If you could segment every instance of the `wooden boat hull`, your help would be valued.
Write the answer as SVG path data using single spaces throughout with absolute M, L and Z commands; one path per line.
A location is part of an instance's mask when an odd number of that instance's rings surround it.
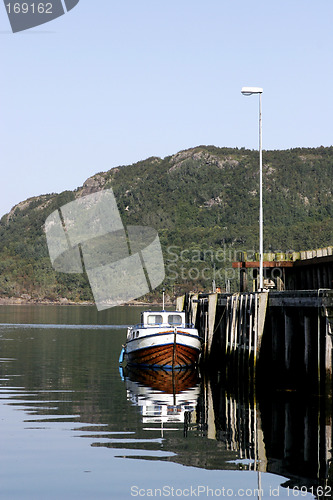
M 135 351 L 133 351 L 127 355 L 127 362 L 131 364 L 169 368 L 178 368 L 194 366 L 198 360 L 199 352 L 190 347 L 177 344 L 175 345 L 155 346 L 149 347 Z
M 128 364 L 139 365 L 150 367 L 158 367 L 170 369 L 175 369 L 195 366 L 198 362 L 201 349 L 201 342 L 199 338 L 184 332 L 177 332 L 176 336 L 171 331 L 161 333 L 140 338 L 127 343 L 125 347 L 125 359 Z

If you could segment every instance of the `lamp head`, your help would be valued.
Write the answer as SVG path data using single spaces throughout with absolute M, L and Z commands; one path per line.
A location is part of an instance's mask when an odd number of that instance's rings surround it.
M 263 93 L 263 88 L 257 87 L 242 87 L 241 92 L 244 95 L 248 96 L 254 94 L 259 94 Z

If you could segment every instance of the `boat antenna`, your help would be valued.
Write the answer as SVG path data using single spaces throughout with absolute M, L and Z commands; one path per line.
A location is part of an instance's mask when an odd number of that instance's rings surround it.
M 165 288 L 162 289 L 162 295 L 163 293 L 162 297 L 163 295 L 163 306 L 162 310 L 164 311 L 165 307 Z

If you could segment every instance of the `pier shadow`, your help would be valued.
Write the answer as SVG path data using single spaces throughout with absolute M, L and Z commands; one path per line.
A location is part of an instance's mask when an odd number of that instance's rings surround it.
M 332 398 L 308 394 L 295 390 L 281 390 L 274 388 L 267 383 L 256 389 L 252 382 L 253 392 L 246 392 L 250 382 L 229 384 L 221 378 L 217 376 L 210 380 L 215 417 L 216 439 L 225 441 L 226 446 L 238 451 L 241 456 L 254 460 L 259 470 L 285 476 L 289 480 L 283 485 L 292 488 L 306 488 L 310 491 L 319 486 L 331 485 L 333 480 L 332 461 Z
M 143 424 L 154 423 L 163 427 L 163 449 L 175 454 L 166 460 L 189 466 L 208 469 L 235 470 L 249 470 L 276 474 L 286 478 L 281 487 L 298 488 L 312 493 L 322 486 L 327 493 L 333 485 L 332 454 L 332 398 L 308 395 L 308 398 L 298 391 L 270 389 L 266 386 L 259 389 L 249 380 L 227 383 L 221 373 L 193 372 L 176 373 L 136 369 L 125 374 L 125 381 L 131 403 L 139 406 Z M 167 422 L 180 424 L 182 431 L 182 438 L 177 434 L 167 432 Z
M 267 386 L 274 387 L 282 391 L 287 390 L 297 391 L 306 397 L 310 394 L 330 397 L 332 393 L 332 325 L 321 307 L 271 307 L 266 319 L 262 340 L 256 380 L 257 386 L 267 391 Z

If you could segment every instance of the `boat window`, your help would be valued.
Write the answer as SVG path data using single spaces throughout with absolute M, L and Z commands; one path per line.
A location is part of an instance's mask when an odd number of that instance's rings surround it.
M 168 406 L 167 409 L 167 415 L 177 415 L 181 413 L 182 412 L 182 408 L 178 406 Z
M 148 321 L 147 321 L 149 325 L 163 324 L 163 320 L 162 315 L 149 315 L 148 317 Z
M 169 315 L 168 318 L 168 323 L 171 325 L 181 325 L 182 323 L 182 317 L 179 315 Z

